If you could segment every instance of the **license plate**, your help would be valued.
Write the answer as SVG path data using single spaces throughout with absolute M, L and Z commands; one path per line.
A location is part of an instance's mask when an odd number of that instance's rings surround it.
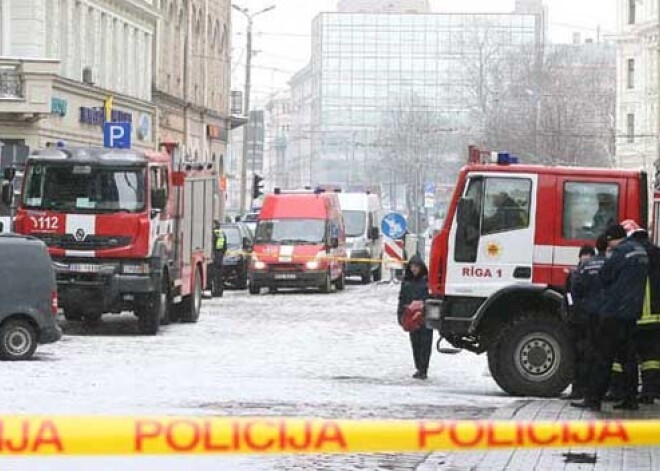
M 297 278 L 296 275 L 297 274 L 275 274 L 274 277 L 277 280 L 294 280 Z
M 86 273 L 96 273 L 100 271 L 100 265 L 92 264 L 71 264 L 69 267 L 70 270 L 75 272 Z

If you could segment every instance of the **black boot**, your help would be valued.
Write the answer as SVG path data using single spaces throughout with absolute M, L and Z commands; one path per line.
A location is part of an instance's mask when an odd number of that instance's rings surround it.
M 422 380 L 426 380 L 427 378 L 427 373 L 423 371 L 418 370 L 413 374 L 413 378 L 415 379 Z
M 601 410 L 601 405 L 600 401 L 584 399 L 583 401 L 577 402 L 571 402 L 569 406 L 576 408 L 588 410 L 597 412 Z
M 639 403 L 645 405 L 650 405 L 654 404 L 655 398 L 653 395 L 645 394 L 643 393 L 639 396 L 638 401 Z
M 623 410 L 634 411 L 639 410 L 639 405 L 636 399 L 627 399 L 615 405 L 614 404 L 613 409 L 618 410 Z

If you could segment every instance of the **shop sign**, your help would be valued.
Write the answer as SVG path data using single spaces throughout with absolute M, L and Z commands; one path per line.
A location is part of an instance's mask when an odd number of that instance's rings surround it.
M 105 123 L 105 111 L 104 107 L 80 107 L 80 122 L 86 124 L 100 126 Z M 111 115 L 111 122 L 116 123 L 132 123 L 132 113 L 124 112 L 117 110 L 112 110 Z
M 53 97 L 51 100 L 51 113 L 58 116 L 62 117 L 66 116 L 68 109 L 68 102 L 64 99 Z

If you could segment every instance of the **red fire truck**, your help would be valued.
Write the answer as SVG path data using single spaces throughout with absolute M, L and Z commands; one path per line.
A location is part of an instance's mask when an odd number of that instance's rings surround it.
M 573 360 L 563 300 L 563 293 L 568 271 L 577 265 L 580 245 L 592 244 L 608 224 L 632 218 L 643 226 L 647 225 L 648 203 L 647 176 L 645 172 L 587 168 L 571 168 L 519 165 L 506 154 L 486 153 L 471 147 L 470 164 L 461 170 L 443 228 L 432 242 L 429 283 L 432 296 L 426 307 L 427 324 L 454 346 L 480 354 L 487 352 L 490 372 L 499 386 L 510 395 L 553 396 L 562 392 L 572 380 Z
M 202 291 L 207 275 L 207 262 L 211 255 L 214 188 L 217 183 L 209 164 L 178 163 L 175 145 L 166 145 L 167 152 L 157 152 L 92 148 L 49 149 L 36 152 L 28 158 L 22 192 L 15 222 L 16 232 L 38 237 L 48 245 L 56 273 L 60 305 L 67 321 L 98 320 L 105 313 L 136 312 L 140 332 L 146 335 L 156 335 L 160 325 L 175 321 L 196 322 L 200 314 Z

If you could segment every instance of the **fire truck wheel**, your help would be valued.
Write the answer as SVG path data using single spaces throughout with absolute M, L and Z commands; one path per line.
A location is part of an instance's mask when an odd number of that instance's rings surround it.
M 379 265 L 377 269 L 374 271 L 372 276 L 374 282 L 380 282 L 382 279 L 382 265 Z
M 8 320 L 0 326 L 0 359 L 10 361 L 19 361 L 31 359 L 36 349 L 38 341 L 37 333 L 32 325 L 28 321 L 17 319 L 12 320 Z
M 335 283 L 335 286 L 338 291 L 342 291 L 345 290 L 346 284 L 345 273 L 342 269 L 342 272 L 339 278 Z
M 252 295 L 256 295 L 260 294 L 261 288 L 261 287 L 255 284 L 251 283 L 249 285 L 249 293 Z
M 571 382 L 573 370 L 573 356 L 568 329 L 560 320 L 538 316 L 527 316 L 517 320 L 502 333 L 500 341 L 488 349 L 488 362 L 491 375 L 498 385 L 507 393 L 514 396 L 554 397 L 564 391 Z
M 138 327 L 141 334 L 146 335 L 157 335 L 161 323 L 170 323 L 168 311 L 169 306 L 168 283 L 166 275 L 163 279 L 160 290 L 150 294 L 141 301 L 136 308 L 136 314 L 138 318 Z
M 200 315 L 202 298 L 202 279 L 200 270 L 196 269 L 194 283 L 192 294 L 185 297 L 182 302 L 182 308 L 180 320 L 185 323 L 196 323 L 198 320 Z

